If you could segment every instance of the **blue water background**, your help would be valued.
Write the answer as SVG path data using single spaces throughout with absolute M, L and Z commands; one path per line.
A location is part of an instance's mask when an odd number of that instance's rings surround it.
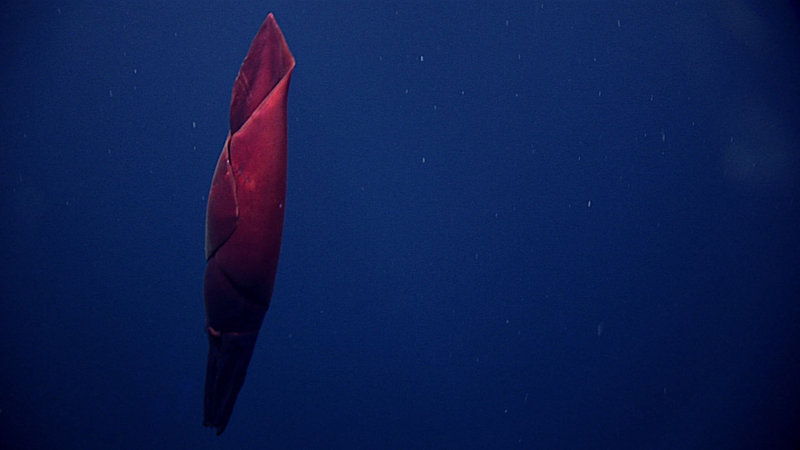
M 0 277 L 0 448 L 208 448 L 789 449 L 800 441 L 800 16 L 791 2 L 584 1 L 559 2 L 376 1 L 166 2 L 4 2 L 0 9 L 0 166 L 2 273 Z M 206 345 L 202 291 L 205 202 L 212 173 L 226 134 L 232 81 L 258 27 L 272 10 L 297 60 L 289 101 L 289 182 L 283 247 L 273 300 L 229 427 L 221 437 L 200 426 Z

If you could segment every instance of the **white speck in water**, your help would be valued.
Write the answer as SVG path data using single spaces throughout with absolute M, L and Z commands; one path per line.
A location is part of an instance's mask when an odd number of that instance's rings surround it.
M 587 208 L 590 208 L 592 203 L 590 199 L 588 202 L 587 200 Z

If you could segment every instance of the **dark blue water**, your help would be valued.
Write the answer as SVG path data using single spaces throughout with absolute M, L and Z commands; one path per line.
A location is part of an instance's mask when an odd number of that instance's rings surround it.
M 0 445 L 4 448 L 294 448 L 789 449 L 800 443 L 800 57 L 800 15 L 785 2 L 736 1 L 724 2 L 308 2 L 278 1 L 231 5 L 227 2 L 7 2 L 0 9 L 0 174 L 2 234 L 0 297 Z M 225 134 L 232 82 L 256 31 L 268 12 L 273 10 L 297 61 L 289 99 L 289 182 L 283 248 L 273 301 L 229 427 L 220 438 L 201 426 L 206 346 L 202 292 L 205 199 Z

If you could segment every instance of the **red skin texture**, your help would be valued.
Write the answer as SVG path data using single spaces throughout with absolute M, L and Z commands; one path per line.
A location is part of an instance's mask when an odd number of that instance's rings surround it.
M 271 13 L 260 28 L 241 67 L 233 88 L 230 117 L 230 130 L 215 170 L 209 195 L 206 223 L 206 251 L 207 265 L 204 283 L 204 293 L 210 348 L 206 384 L 205 425 L 217 427 L 218 434 L 224 430 L 245 375 L 257 334 L 270 303 L 280 250 L 285 205 L 287 162 L 287 98 L 290 79 L 295 61 Z

